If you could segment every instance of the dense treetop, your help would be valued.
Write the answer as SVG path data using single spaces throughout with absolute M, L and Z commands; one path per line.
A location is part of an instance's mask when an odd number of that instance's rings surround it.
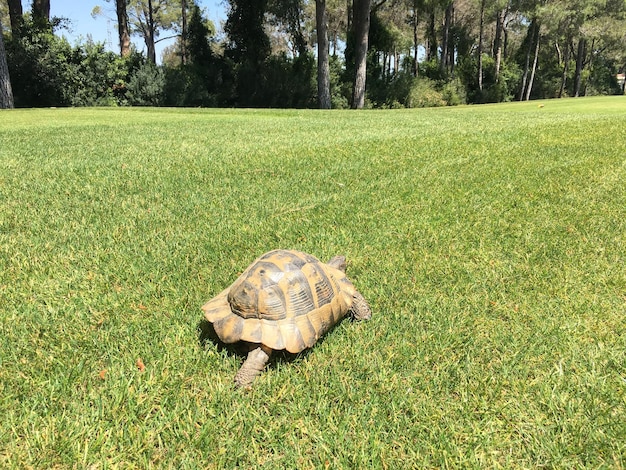
M 119 54 L 105 50 L 104 44 L 88 42 L 71 45 L 59 35 L 67 25 L 63 18 L 50 18 L 50 0 L 35 0 L 30 11 L 23 11 L 20 0 L 0 0 L 0 23 L 4 30 L 0 51 L 0 83 L 11 85 L 15 106 L 149 105 L 192 106 L 320 107 L 418 107 L 603 94 L 624 94 L 622 75 L 626 68 L 626 3 L 622 0 L 352 0 L 228 0 L 226 22 L 214 26 L 194 0 L 102 0 L 115 4 L 119 36 Z M 157 65 L 155 45 L 161 38 L 176 37 Z M 146 55 L 133 50 L 130 37 L 142 38 L 146 45 Z

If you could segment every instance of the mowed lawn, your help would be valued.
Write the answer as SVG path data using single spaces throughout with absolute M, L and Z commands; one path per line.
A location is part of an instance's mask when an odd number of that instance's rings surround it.
M 626 464 L 626 96 L 436 109 L 373 111 L 137 109 L 59 109 L 0 111 L 0 468 L 7 468 L 468 468 L 624 468 Z M 232 382 L 243 357 L 203 335 L 201 305 L 231 283 L 256 256 L 275 248 L 300 249 L 325 260 L 338 253 L 348 256 L 348 275 L 369 301 L 375 316 L 367 323 L 342 322 L 310 351 L 294 357 L 277 355 L 251 391 L 234 389 Z

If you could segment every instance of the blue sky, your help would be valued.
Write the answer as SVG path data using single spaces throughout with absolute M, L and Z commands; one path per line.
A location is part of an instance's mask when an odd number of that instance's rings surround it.
M 89 35 L 96 42 L 105 42 L 108 48 L 116 52 L 119 50 L 115 17 L 114 1 L 96 0 L 50 0 L 51 8 L 51 16 L 69 18 L 71 31 L 61 30 L 59 34 L 66 37 L 70 43 L 74 44 L 81 39 L 86 39 Z M 218 28 L 221 21 L 225 20 L 225 0 L 196 0 L 200 7 L 204 9 L 209 19 L 213 21 Z M 110 19 L 100 16 L 94 19 L 91 15 L 92 9 L 98 5 Z M 174 42 L 170 40 L 157 43 L 157 60 L 160 61 L 161 50 Z M 145 46 L 142 39 L 138 37 L 132 37 L 133 41 L 138 50 L 145 51 Z M 24 11 L 30 10 L 32 0 L 22 0 Z

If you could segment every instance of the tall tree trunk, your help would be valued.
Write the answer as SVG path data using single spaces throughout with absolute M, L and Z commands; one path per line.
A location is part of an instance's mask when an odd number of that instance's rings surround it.
M 593 63 L 595 46 L 595 38 L 593 38 L 591 44 L 590 48 L 585 42 L 585 53 L 583 57 L 583 68 L 588 67 L 589 71 L 593 69 Z M 587 90 L 589 86 L 593 86 L 593 75 L 590 75 L 586 81 L 585 79 L 584 88 L 582 91 L 582 96 L 587 96 Z M 587 51 L 591 51 L 589 54 L 589 58 L 587 62 L 584 59 L 587 55 Z
M 188 61 L 187 44 L 187 38 L 188 34 L 187 27 L 187 4 L 186 0 L 181 0 L 182 29 L 181 34 L 181 62 L 184 66 Z
M 522 77 L 520 90 L 518 98 L 519 102 L 520 101 L 524 100 L 526 93 L 526 87 L 527 85 L 530 66 L 530 59 L 532 52 L 534 44 L 533 39 L 535 36 L 535 28 L 539 26 L 537 26 L 537 21 L 534 17 L 529 27 L 527 35 L 527 48 L 524 69 Z
M 118 28 L 118 33 L 120 49 L 120 55 L 123 57 L 129 56 L 131 51 L 130 47 L 131 41 L 130 42 L 129 21 L 127 10 L 127 0 L 116 0 L 116 8 Z
M 49 24 L 50 18 L 50 0 L 33 0 L 32 7 L 32 11 L 33 17 L 35 21 L 44 25 Z
M 576 68 L 574 78 L 574 97 L 579 97 L 580 95 L 582 80 L 582 74 L 584 66 L 584 61 L 586 53 L 586 38 L 580 37 L 578 44 L 578 50 L 576 56 Z
M 316 21 L 317 37 L 318 59 L 318 75 L 317 79 L 318 103 L 320 109 L 331 109 L 330 80 L 329 57 L 329 48 L 327 26 L 326 0 L 316 0 Z
M 353 91 L 352 109 L 363 109 L 365 102 L 366 72 L 368 45 L 368 38 L 370 22 L 370 0 L 354 0 L 353 7 L 353 22 L 355 42 L 355 75 Z
M 346 21 L 346 36 L 351 31 L 352 27 L 352 21 L 353 17 L 352 12 L 352 0 L 346 0 L 346 16 L 347 14 Z
M 502 10 L 498 11 L 496 21 L 496 27 L 494 43 L 495 69 L 495 81 L 499 83 L 499 78 L 503 54 L 503 40 L 505 25 L 505 21 L 508 10 L 508 4 L 507 8 Z
M 535 44 L 535 48 L 532 68 L 530 77 L 526 91 L 525 99 L 527 102 L 530 98 L 531 93 L 535 75 L 537 67 L 539 50 L 540 46 L 540 28 L 538 24 L 536 26 L 535 40 L 534 38 Z
M 4 45 L 3 33 L 2 29 L 2 25 L 0 22 L 0 109 L 14 108 L 13 96 L 8 67 L 6 59 L 6 51 Z
M 23 13 L 22 4 L 21 0 L 7 0 L 9 10 L 10 24 L 12 33 L 15 37 L 23 24 Z
M 413 28 L 413 46 L 414 50 L 412 63 L 413 71 L 413 76 L 417 77 L 419 73 L 418 62 L 418 53 L 419 41 L 418 30 L 419 18 L 417 8 L 417 2 L 418 1 L 414 0 L 413 5 L 413 15 L 411 20 Z
M 449 55 L 449 46 L 450 42 L 449 40 L 451 23 L 452 21 L 452 14 L 454 2 L 452 0 L 445 10 L 443 30 L 443 34 L 441 52 L 440 70 L 447 70 L 448 66 Z
M 395 74 L 399 71 L 400 63 L 400 53 L 396 47 L 394 45 L 394 74 Z
M 567 83 L 567 76 L 569 65 L 570 56 L 569 47 L 570 40 L 569 35 L 566 41 L 565 50 L 564 50 L 562 59 L 563 63 L 563 67 L 560 86 L 558 94 L 558 98 L 562 97 L 566 89 Z M 557 45 L 558 48 L 558 42 Z
M 481 0 L 480 7 L 480 20 L 478 46 L 478 52 L 477 50 L 478 58 L 478 86 L 480 91 L 483 92 L 483 62 L 482 58 L 483 48 L 484 24 L 485 0 Z
M 426 60 L 429 61 L 437 58 L 438 46 L 437 42 L 436 29 L 435 6 L 433 3 L 429 14 L 427 36 L 427 55 Z
M 146 15 L 147 19 L 147 33 L 145 37 L 145 40 L 147 48 L 147 55 L 149 60 L 154 64 L 156 64 L 156 58 L 155 35 L 155 26 L 153 12 L 152 0 L 148 0 L 148 14 Z

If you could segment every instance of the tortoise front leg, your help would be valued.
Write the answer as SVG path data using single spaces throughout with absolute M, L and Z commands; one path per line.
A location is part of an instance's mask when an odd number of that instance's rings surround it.
M 272 349 L 262 345 L 257 347 L 250 350 L 246 359 L 237 373 L 234 380 L 237 387 L 241 387 L 250 388 L 255 379 L 262 373 L 271 355 Z

